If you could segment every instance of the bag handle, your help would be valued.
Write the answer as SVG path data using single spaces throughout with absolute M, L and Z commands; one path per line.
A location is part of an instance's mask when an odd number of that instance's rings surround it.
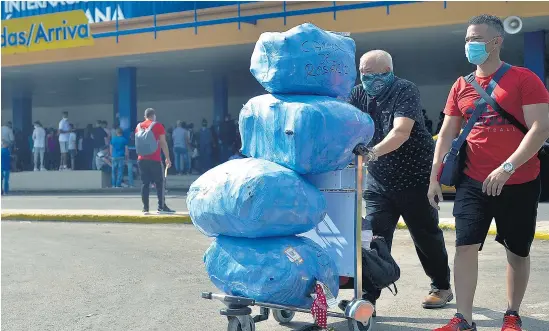
M 492 97 L 473 79 L 470 83 L 481 97 L 487 103 L 492 107 L 494 111 L 495 111 L 525 134 L 527 134 L 528 130 L 524 125 L 517 120 L 514 116 L 509 113 L 498 104 L 496 100 Z M 497 84 L 502 75 L 499 77 L 495 77 L 498 76 L 499 70 L 489 84 L 492 85 L 492 83 Z M 506 71 L 512 67 L 509 64 L 505 63 L 501 66 L 503 67 L 505 66 L 507 67 Z

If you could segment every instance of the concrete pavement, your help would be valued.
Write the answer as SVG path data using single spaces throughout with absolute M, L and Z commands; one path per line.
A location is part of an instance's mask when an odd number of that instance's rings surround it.
M 210 242 L 189 225 L 100 224 L 83 223 L 10 222 L 1 222 L 2 236 L 2 330 L 9 331 L 144 331 L 157 330 L 222 331 L 227 329 L 226 319 L 218 314 L 222 303 L 200 299 L 201 291 L 216 291 L 208 279 L 202 261 L 202 256 Z M 429 281 L 423 272 L 407 231 L 396 231 L 393 253 L 401 268 L 402 277 L 398 282 L 399 293 L 395 298 L 386 291 L 379 302 L 376 331 L 411 331 L 430 330 L 446 322 L 455 311 L 454 304 L 443 310 L 425 310 L 419 307 L 421 300 L 429 288 Z M 502 312 L 506 306 L 504 278 L 505 256 L 501 246 L 489 239 L 480 255 L 479 283 L 475 303 L 475 318 L 482 331 L 500 331 Z M 549 241 L 535 241 L 532 252 L 532 273 L 522 312 L 525 331 L 549 331 L 549 285 L 546 278 L 549 273 Z M 296 330 L 312 319 L 309 315 L 298 314 L 294 322 L 287 326 L 279 326 L 273 319 L 256 324 L 258 331 L 275 331 Z M 453 232 L 445 232 L 449 256 L 454 255 Z M 329 323 L 339 331 L 347 331 L 345 322 L 329 318 Z M 352 291 L 342 291 L 340 298 L 351 298 Z

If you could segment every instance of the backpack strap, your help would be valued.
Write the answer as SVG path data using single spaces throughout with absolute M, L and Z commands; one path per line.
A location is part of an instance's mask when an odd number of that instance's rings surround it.
M 153 121 L 149 126 L 147 129 L 147 131 L 153 130 L 152 129 L 156 123 L 156 122 Z
M 475 79 L 475 75 L 476 71 L 471 73 L 464 78 L 467 83 L 472 85 L 482 97 L 474 101 L 474 107 L 472 111 L 471 116 L 460 134 L 452 143 L 450 153 L 457 155 L 473 127 L 482 114 L 487 109 L 487 105 L 491 104 L 481 95 L 486 94 L 492 94 L 499 81 L 505 74 L 509 70 L 511 66 L 506 63 L 504 63 L 496 72 L 486 91 L 479 86 Z

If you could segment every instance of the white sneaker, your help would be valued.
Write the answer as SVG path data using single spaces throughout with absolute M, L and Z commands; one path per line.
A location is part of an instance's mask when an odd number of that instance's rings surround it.
M 39 171 L 38 168 L 34 168 L 34 172 L 38 172 Z
M 45 168 L 41 168 L 40 171 L 47 171 L 47 169 Z

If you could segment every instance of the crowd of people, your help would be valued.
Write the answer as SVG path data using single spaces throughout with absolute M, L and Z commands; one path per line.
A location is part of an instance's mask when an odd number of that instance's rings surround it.
M 2 127 L 2 144 L 5 145 L 7 155 L 2 157 L 2 168 L 9 178 L 9 172 L 32 171 L 48 171 L 99 170 L 112 175 L 111 187 L 133 186 L 133 179 L 140 176 L 135 149 L 135 133 L 130 130 L 123 130 L 117 121 L 110 128 L 106 120 L 98 120 L 95 126 L 89 124 L 82 130 L 70 122 L 68 112 L 64 112 L 57 128 L 45 128 L 40 121 L 35 121 L 32 134 L 26 136 L 21 130 L 14 130 L 12 122 L 8 120 Z M 195 131 L 194 124 L 178 121 L 172 126 L 166 126 L 166 139 L 171 160 L 174 160 L 174 167 L 169 168 L 168 175 L 179 175 L 201 174 L 215 166 L 239 155 L 240 141 L 237 123 L 227 114 L 223 121 L 216 119 L 210 127 L 206 119 L 202 121 L 200 130 Z

